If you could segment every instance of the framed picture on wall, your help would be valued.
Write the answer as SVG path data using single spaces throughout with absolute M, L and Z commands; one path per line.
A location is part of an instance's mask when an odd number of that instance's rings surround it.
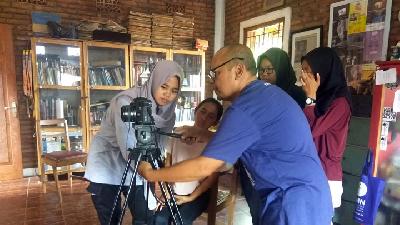
M 322 43 L 322 26 L 323 25 L 319 26 L 308 28 L 298 31 L 292 32 L 291 37 L 291 58 L 292 64 L 296 74 L 297 79 L 299 82 L 299 77 L 301 73 L 301 57 L 307 54 L 307 53 L 315 48 L 320 47 Z
M 284 5 L 284 0 L 264 0 L 263 3 L 263 8 L 265 11 L 275 8 L 279 7 Z

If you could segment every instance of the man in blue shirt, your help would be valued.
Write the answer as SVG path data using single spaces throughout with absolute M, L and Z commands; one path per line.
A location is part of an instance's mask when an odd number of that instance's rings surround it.
M 139 172 L 142 176 L 151 181 L 165 181 L 169 182 L 198 180 L 211 174 L 225 163 L 233 164 L 240 158 L 254 182 L 254 187 L 261 197 L 262 203 L 259 214 L 260 224 L 277 225 L 291 224 L 302 225 L 329 225 L 333 212 L 328 184 L 315 148 L 307 121 L 302 111 L 296 102 L 282 90 L 278 87 L 256 79 L 256 65 L 250 49 L 243 45 L 232 45 L 221 48 L 212 59 L 210 75 L 214 82 L 216 94 L 223 100 L 232 101 L 232 105 L 227 110 L 216 133 L 206 133 L 193 129 L 182 129 L 183 138 L 199 141 L 211 139 L 203 153 L 200 157 L 182 162 L 171 167 L 154 170 L 146 163 L 141 163 Z

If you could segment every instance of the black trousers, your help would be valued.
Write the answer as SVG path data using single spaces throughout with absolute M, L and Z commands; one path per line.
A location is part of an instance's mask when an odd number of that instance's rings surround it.
M 115 197 L 118 191 L 118 185 L 103 184 L 91 182 L 86 190 L 92 194 L 91 197 L 97 212 L 99 220 L 102 225 L 106 225 L 108 224 L 114 202 Z M 132 188 L 128 202 L 128 206 L 132 215 L 133 220 L 132 224 L 136 225 L 143 224 L 152 224 L 153 211 L 149 210 L 148 211 L 147 202 L 144 196 L 144 185 L 140 185 Z M 121 200 L 118 202 L 111 221 L 111 225 L 118 224 L 119 218 L 121 214 Z M 122 193 L 126 196 L 128 188 L 123 186 Z
M 202 194 L 197 198 L 194 200 L 190 202 L 185 203 L 179 206 L 178 206 L 183 222 L 184 225 L 192 225 L 194 221 L 197 218 L 207 209 L 210 198 L 211 191 L 209 190 Z M 155 213 L 154 224 L 155 225 L 168 225 L 172 224 L 172 217 L 170 213 L 168 208 L 164 207 L 162 210 Z

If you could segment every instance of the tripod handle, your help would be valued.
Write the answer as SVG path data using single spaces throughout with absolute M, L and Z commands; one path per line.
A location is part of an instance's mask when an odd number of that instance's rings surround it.
M 182 136 L 182 134 L 173 133 L 169 133 L 158 130 L 157 129 L 157 133 L 163 135 L 176 138 L 180 139 Z

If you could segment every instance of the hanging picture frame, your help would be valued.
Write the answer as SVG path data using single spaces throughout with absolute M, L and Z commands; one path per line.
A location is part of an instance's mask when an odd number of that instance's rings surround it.
M 301 73 L 301 57 L 308 53 L 310 51 L 322 45 L 323 35 L 322 36 L 323 25 L 319 26 L 316 26 L 293 32 L 292 31 L 291 38 L 291 60 L 294 71 L 295 70 L 297 81 L 299 81 L 299 77 Z

